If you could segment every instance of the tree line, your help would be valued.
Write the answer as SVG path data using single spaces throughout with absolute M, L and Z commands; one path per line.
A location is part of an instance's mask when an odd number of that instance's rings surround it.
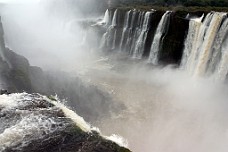
M 208 6 L 221 7 L 228 7 L 228 0 L 119 0 L 120 2 L 125 3 L 142 3 L 156 5 L 166 6 L 175 5 L 192 6 L 206 6 L 204 7 Z M 112 0 L 115 1 L 119 1 L 117 0 Z

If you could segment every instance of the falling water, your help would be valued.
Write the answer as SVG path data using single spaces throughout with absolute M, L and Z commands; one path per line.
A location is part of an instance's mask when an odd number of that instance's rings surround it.
M 150 23 L 149 25 L 150 18 L 152 13 L 150 12 L 146 12 L 142 26 L 142 30 L 140 35 L 136 43 L 136 45 L 133 56 L 135 58 L 137 58 L 141 59 L 143 54 L 144 48 L 145 50 L 145 45 L 147 37 L 149 31 Z
M 219 65 L 220 60 L 222 63 L 221 59 L 225 50 L 224 50 L 226 46 L 225 47 L 226 41 L 226 40 L 228 32 L 228 19 L 225 19 L 220 28 L 215 39 L 215 41 L 212 47 L 212 52 L 211 59 L 209 61 L 207 70 L 207 74 L 213 74 L 214 72 L 216 73 L 218 72 L 215 72 Z
M 102 25 L 108 26 L 106 25 L 110 24 L 110 14 L 108 9 L 107 9 L 103 18 L 101 22 L 99 23 Z
M 116 9 L 114 13 L 113 20 L 112 21 L 112 25 L 113 27 L 117 26 L 117 17 L 118 9 Z
M 158 60 L 158 55 L 160 50 L 162 46 L 162 40 L 167 32 L 169 27 L 170 18 L 171 12 L 169 11 L 167 11 L 162 17 L 157 28 L 156 32 L 151 48 L 149 59 L 148 58 L 149 63 L 156 64 L 157 64 Z
M 101 39 L 100 45 L 100 49 L 106 48 L 115 49 L 116 45 L 115 46 L 116 42 L 116 37 L 117 31 L 116 27 L 117 25 L 117 21 L 118 9 L 116 9 L 113 16 L 111 23 L 112 24 L 108 27 L 107 28 L 106 32 L 103 35 Z M 109 17 L 109 11 L 107 10 L 105 14 L 105 16 L 103 20 L 106 20 L 106 25 L 108 25 L 107 22 L 108 24 L 110 20 Z
M 228 63 L 228 44 L 227 46 L 228 42 L 228 40 L 227 38 L 224 44 L 223 44 L 221 52 L 222 54 L 221 60 L 216 71 L 217 77 L 217 79 L 221 80 L 225 80 L 227 78 L 228 72 L 228 65 L 227 67 Z
M 195 49 L 196 51 L 195 47 L 194 49 L 195 45 L 192 45 L 197 43 L 197 39 L 199 32 L 200 27 L 202 23 L 201 22 L 204 16 L 203 14 L 201 18 L 195 18 L 190 20 L 189 23 L 189 28 L 187 37 L 185 41 L 185 46 L 182 58 L 181 68 L 184 69 L 188 69 L 190 72 L 190 67 L 188 66 L 192 63 L 189 62 L 193 61 L 190 59 L 194 57 L 196 52 Z
M 124 23 L 124 28 L 122 34 L 119 48 L 120 48 L 121 51 L 123 48 L 123 44 L 127 34 L 128 34 L 129 30 L 130 29 L 128 29 L 130 25 L 129 26 L 130 15 L 132 11 L 133 10 L 129 10 L 126 14 L 125 16 Z
M 117 29 L 114 29 L 114 34 L 112 46 L 112 50 L 114 50 L 116 46 L 116 41 L 117 33 Z
M 227 25 L 228 23 L 226 13 L 210 12 L 206 17 L 202 23 L 202 17 L 197 19 L 191 19 L 189 25 L 189 29 L 187 38 L 185 43 L 185 47 L 183 55 L 181 64 L 182 68 L 186 69 L 191 74 L 197 76 L 202 76 L 206 74 L 211 74 L 215 72 L 217 74 L 221 74 L 224 76 L 217 76 L 223 79 L 225 78 L 227 73 L 223 66 L 224 63 L 226 63 L 226 55 L 225 51 L 226 45 L 225 39 L 227 36 L 227 32 L 228 30 Z M 224 69 L 223 72 L 219 70 Z M 219 62 L 221 58 L 221 62 Z
M 134 56 L 135 49 L 136 47 L 137 41 L 143 29 L 144 18 L 145 16 L 145 12 L 139 12 L 139 14 L 138 19 L 136 24 L 137 24 L 133 35 L 132 38 L 132 43 L 130 49 L 130 55 L 133 56 Z
M 134 32 L 135 25 L 136 27 L 135 22 L 137 18 L 137 14 L 138 14 L 136 10 L 134 10 L 132 14 L 131 23 L 130 21 L 130 26 L 126 35 L 127 35 L 126 38 L 127 39 L 125 45 L 124 50 L 125 48 L 125 51 L 130 48 L 131 48 L 131 44 L 133 43 L 133 39 L 131 38 L 135 31 Z
M 213 15 L 210 23 L 203 39 L 204 40 L 201 46 L 198 51 L 200 51 L 197 66 L 196 64 L 196 68 L 195 75 L 203 76 L 206 71 L 207 64 L 210 57 L 211 51 L 213 49 L 211 49 L 217 33 L 223 19 L 223 17 L 227 14 L 221 13 L 214 13 Z
M 218 39 L 223 41 L 221 42 L 220 40 L 221 48 L 220 46 L 221 51 L 220 56 L 221 56 L 220 63 L 219 63 L 215 72 L 217 75 L 217 79 L 224 80 L 226 79 L 228 72 L 228 65 L 227 67 L 228 63 L 228 21 L 227 17 L 226 19 L 221 27 L 218 35 L 221 34 L 222 34 L 222 37 L 219 37 L 223 39 Z

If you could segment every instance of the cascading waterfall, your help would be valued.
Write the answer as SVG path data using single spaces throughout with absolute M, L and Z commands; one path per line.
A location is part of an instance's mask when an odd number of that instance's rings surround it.
M 198 51 L 200 50 L 198 61 L 197 66 L 196 64 L 196 68 L 195 75 L 197 75 L 202 76 L 206 71 L 207 64 L 210 58 L 213 43 L 217 33 L 222 21 L 225 14 L 223 13 L 213 13 L 212 18 L 209 25 L 207 31 L 209 31 L 205 33 L 204 40 L 201 46 Z
M 145 15 L 144 20 L 142 26 L 142 30 L 138 39 L 136 43 L 136 44 L 133 56 L 134 58 L 138 58 L 141 59 L 143 54 L 143 52 L 145 48 L 146 39 L 149 31 L 150 23 L 149 25 L 150 18 L 152 13 L 150 12 L 146 12 Z
M 135 29 L 134 32 L 132 39 L 132 43 L 130 49 L 130 55 L 133 56 L 135 51 L 137 41 L 141 33 L 143 27 L 143 23 L 145 14 L 145 12 L 139 12 L 138 20 L 137 20 L 136 24 L 137 24 Z
M 116 36 L 117 28 L 116 30 L 117 22 L 118 9 L 116 9 L 113 16 L 112 20 L 110 21 L 110 19 L 109 18 L 110 14 L 109 16 L 109 10 L 106 10 L 105 16 L 103 20 L 106 20 L 107 24 L 106 22 L 105 26 L 108 26 L 110 22 L 112 23 L 111 24 L 107 29 L 107 30 L 103 35 L 101 39 L 100 47 L 101 49 L 104 48 L 108 47 L 108 49 L 111 45 L 111 49 L 115 49 L 116 40 Z
M 110 13 L 108 9 L 107 9 L 103 18 L 101 22 L 99 22 L 100 24 L 98 25 L 103 25 L 108 26 L 106 25 L 110 24 Z
M 222 45 L 225 40 L 225 39 L 227 35 L 228 30 L 226 30 L 228 25 L 228 21 L 226 18 L 222 24 L 222 26 L 221 26 L 215 39 L 215 41 L 213 45 L 212 50 L 211 60 L 209 60 L 207 71 L 210 74 L 214 72 L 218 63 L 221 59 L 220 56 L 221 58 L 221 53 L 222 53 L 221 49 L 223 48 Z
M 199 19 L 191 19 L 189 25 L 189 29 L 187 38 L 185 43 L 185 47 L 182 59 L 181 67 L 185 69 L 195 76 L 202 76 L 206 74 L 210 74 L 217 73 L 221 79 L 225 79 L 227 74 L 228 73 L 224 71 L 228 71 L 224 68 L 224 63 L 226 63 L 226 43 L 225 39 L 227 39 L 227 30 L 228 32 L 227 23 L 227 13 L 210 12 L 205 18 L 203 22 Z
M 220 80 L 225 80 L 227 78 L 228 72 L 228 66 L 227 68 L 228 62 L 228 44 L 227 46 L 228 41 L 226 39 L 226 45 L 225 43 L 221 51 L 222 53 L 221 61 L 220 62 L 216 71 L 217 75 L 217 76 L 216 78 Z
M 123 51 L 127 51 L 127 49 L 131 48 L 131 45 L 133 42 L 132 38 L 131 38 L 134 33 L 135 25 L 135 24 L 137 17 L 138 12 L 135 10 L 134 10 L 132 14 L 131 20 L 130 22 L 129 29 L 127 29 L 127 31 L 126 38 L 124 37 L 126 39 L 126 43 L 125 44 L 122 48 Z
M 188 71 L 192 71 L 191 66 L 189 65 L 193 64 L 190 62 L 192 61 L 191 58 L 195 57 L 196 51 L 196 45 L 192 45 L 197 43 L 197 39 L 199 32 L 200 27 L 202 23 L 201 23 L 204 16 L 203 14 L 202 17 L 198 18 L 191 19 L 189 22 L 189 28 L 187 37 L 185 41 L 185 46 L 184 51 L 182 57 L 181 68 L 184 69 L 188 69 Z M 189 16 L 189 15 L 190 14 L 186 15 Z
M 228 26 L 227 13 L 211 12 L 204 17 L 204 15 L 198 18 L 191 18 L 190 14 L 187 15 L 186 19 L 189 20 L 189 27 L 187 36 L 184 44 L 184 48 L 180 68 L 185 69 L 192 75 L 196 76 L 211 75 L 216 75 L 215 77 L 219 79 L 225 79 L 228 72 L 225 65 L 227 63 L 226 58 L 227 60 L 227 47 L 226 43 Z M 137 59 L 141 59 L 143 55 L 146 50 L 146 42 L 148 37 L 148 33 L 150 29 L 152 16 L 155 12 L 151 11 L 146 12 L 137 10 L 130 10 L 125 12 L 125 15 L 122 26 L 119 22 L 120 11 L 117 9 L 113 11 L 113 15 L 111 15 L 109 10 L 106 11 L 104 17 L 102 21 L 107 29 L 103 36 L 101 40 L 100 48 L 104 48 L 108 49 L 113 50 L 119 49 L 119 51 L 126 52 L 130 56 Z M 157 65 L 159 60 L 159 53 L 163 47 L 163 41 L 169 29 L 170 19 L 172 12 L 167 10 L 163 15 L 157 27 L 151 46 L 148 62 Z
M 149 63 L 156 64 L 158 63 L 158 55 L 162 45 L 162 40 L 167 32 L 169 27 L 169 23 L 170 19 L 171 11 L 167 11 L 162 17 L 157 28 L 156 32 L 151 48 L 150 55 L 148 61 Z
M 149 12 L 134 10 L 130 10 L 125 13 L 123 28 L 118 22 L 118 16 L 119 12 L 118 9 L 116 9 L 111 20 L 111 24 L 103 35 L 101 39 L 100 49 L 101 48 L 107 48 L 112 50 L 119 49 L 120 51 L 124 51 L 126 52 L 135 58 L 141 58 L 143 54 L 147 37 L 150 26 L 150 20 L 152 13 L 153 12 Z M 122 35 L 118 36 L 118 31 L 122 31 Z M 117 37 L 121 39 L 118 42 Z M 105 14 L 109 14 L 107 12 L 107 10 Z
M 105 13 L 105 15 L 103 21 L 105 23 L 107 24 L 105 25 L 109 24 L 110 20 L 110 16 L 108 8 Z
M 228 43 L 228 19 L 226 18 L 222 26 L 221 27 L 217 38 L 218 38 L 216 42 L 215 43 L 217 42 L 217 44 L 221 43 L 220 47 L 218 49 L 220 52 L 216 54 L 220 54 L 219 56 L 220 58 L 219 63 L 217 62 L 218 64 L 215 63 L 217 66 L 215 71 L 216 75 L 216 78 L 221 80 L 225 80 L 228 74 Z M 216 48 L 216 47 L 213 48 L 217 53 Z M 213 45 L 215 46 L 219 46 L 220 45 Z M 215 57 L 216 59 L 216 56 Z
M 113 37 L 112 48 L 110 49 L 114 50 L 116 46 L 116 39 L 117 29 L 115 28 L 117 25 L 117 17 L 118 9 L 116 9 L 114 13 L 114 14 L 112 22 L 112 27 L 111 27 L 114 33 L 113 35 L 115 35 Z
M 117 26 L 117 17 L 118 9 L 116 9 L 114 13 L 113 20 L 112 21 L 112 25 L 113 27 Z
M 118 30 L 114 29 L 114 34 L 112 46 L 112 50 L 114 50 L 116 46 L 116 43 L 117 31 Z
M 124 21 L 124 26 L 122 34 L 119 48 L 120 48 L 121 51 L 123 48 L 124 41 L 129 32 L 130 22 L 129 23 L 130 19 L 130 15 L 132 12 L 132 10 L 130 10 L 126 13 Z

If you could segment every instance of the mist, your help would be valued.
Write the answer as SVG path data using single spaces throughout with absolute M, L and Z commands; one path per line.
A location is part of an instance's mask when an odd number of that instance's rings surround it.
M 82 63 L 83 60 L 89 60 L 86 58 L 92 57 L 91 50 L 82 46 L 84 36 L 86 31 L 82 29 L 81 24 L 86 24 L 88 16 L 79 8 L 82 8 L 90 10 L 90 8 L 84 4 L 87 4 L 91 2 L 86 3 L 82 1 L 78 1 L 76 2 L 71 0 L 67 1 L 61 0 L 57 2 L 52 0 L 47 1 L 43 1 L 38 2 L 36 1 L 28 3 L 26 2 L 18 4 L 19 3 L 7 3 L 3 5 L 1 11 L 2 17 L 2 21 L 4 26 L 5 34 L 5 40 L 8 47 L 18 53 L 24 56 L 30 60 L 30 64 L 34 65 L 39 66 L 45 69 L 66 69 L 76 62 L 75 61 L 79 60 L 81 61 L 76 63 Z M 96 7 L 94 4 L 89 7 Z M 91 47 L 94 44 L 90 44 Z
M 226 120 L 227 110 L 227 101 L 228 97 L 227 93 L 228 89 L 224 84 L 216 83 L 212 80 L 194 79 L 184 72 L 170 68 L 154 69 L 149 71 L 146 67 L 133 67 L 128 74 L 128 72 L 120 77 L 110 78 L 108 84 L 114 86 L 115 97 L 122 101 L 127 105 L 128 109 L 120 114 L 113 116 L 113 119 L 104 120 L 100 128 L 107 134 L 115 133 L 121 135 L 127 139 L 129 143 L 129 147 L 134 151 L 141 151 L 150 152 L 152 151 L 163 152 L 167 151 L 172 152 L 182 151 L 191 152 L 199 152 L 206 151 L 213 152 L 218 151 L 223 152 L 227 151 L 227 129 L 228 121 Z M 109 82 L 113 79 L 121 82 L 113 84 Z
M 134 62 L 123 54 L 119 53 L 114 54 L 106 54 L 97 49 L 98 41 L 87 41 L 88 37 L 93 40 L 97 38 L 97 35 L 89 30 L 90 26 L 85 26 L 90 22 L 95 23 L 102 19 L 102 15 L 98 10 L 101 6 L 107 5 L 100 1 L 76 1 L 71 0 L 67 1 L 59 0 L 61 1 L 43 1 L 31 3 L 22 3 L 4 4 L 1 8 L 2 21 L 4 26 L 6 46 L 29 59 L 30 64 L 41 67 L 47 71 L 53 70 L 64 71 L 73 76 L 79 76 L 83 83 L 89 84 L 86 88 L 94 95 L 90 100 L 95 101 L 101 100 L 95 90 L 87 88 L 91 86 L 108 94 L 108 98 L 101 99 L 110 102 L 117 102 L 123 104 L 125 108 L 120 109 L 118 112 L 114 111 L 110 117 L 101 118 L 96 122 L 92 122 L 106 135 L 117 134 L 124 137 L 128 141 L 130 150 L 137 152 L 201 152 L 205 151 L 210 152 L 226 152 L 228 149 L 228 121 L 226 117 L 228 113 L 227 109 L 228 105 L 228 88 L 226 83 L 210 78 L 194 78 L 189 75 L 187 71 L 177 69 L 172 66 L 164 67 L 155 67 L 148 65 L 146 61 L 142 60 Z M 92 109 L 96 103 L 81 102 Z M 75 91 L 84 92 L 80 90 L 72 90 L 72 95 Z M 77 105 L 71 103 L 72 109 Z M 89 94 L 80 93 L 85 97 Z M 100 109 L 95 109 L 101 115 Z M 84 97 L 83 101 L 90 98 Z M 92 9 L 95 13 L 91 15 Z M 62 87 L 62 83 L 57 83 Z

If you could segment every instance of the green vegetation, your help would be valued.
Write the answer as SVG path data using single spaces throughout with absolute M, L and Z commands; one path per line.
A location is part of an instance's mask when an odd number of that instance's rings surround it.
M 134 8 L 140 10 L 149 10 L 154 9 L 160 11 L 172 10 L 173 11 L 193 12 L 208 12 L 212 11 L 223 12 L 228 12 L 228 0 L 121 0 L 117 1 L 118 0 L 114 1 L 116 2 L 115 5 L 110 5 L 116 8 L 117 7 L 121 9 L 132 9 Z M 224 4 L 225 5 L 220 5 L 220 4 Z
M 48 96 L 47 96 L 50 100 L 55 101 L 57 101 L 56 97 L 52 95 Z
M 208 12 L 212 11 L 223 12 L 228 12 L 228 7 L 215 7 L 209 6 L 205 7 L 199 6 L 187 6 L 189 7 L 181 6 L 160 6 L 156 5 L 140 4 L 132 4 L 130 5 L 122 4 L 118 6 L 118 8 L 123 9 L 127 9 L 127 10 L 135 8 L 135 9 L 142 10 L 149 10 L 154 9 L 158 11 L 165 11 L 167 10 L 183 12 Z
M 120 2 L 125 4 L 129 3 L 133 4 L 148 4 L 162 6 L 175 6 L 179 5 L 186 6 L 198 6 L 205 7 L 209 6 L 214 7 L 228 7 L 228 1 L 226 0 L 119 0 Z
M 208 12 L 213 11 L 224 12 L 228 12 L 228 0 L 112 0 L 114 5 L 113 6 L 125 9 L 130 9 L 134 8 L 142 10 L 149 10 L 153 9 L 163 11 L 169 10 L 176 11 L 200 12 Z

